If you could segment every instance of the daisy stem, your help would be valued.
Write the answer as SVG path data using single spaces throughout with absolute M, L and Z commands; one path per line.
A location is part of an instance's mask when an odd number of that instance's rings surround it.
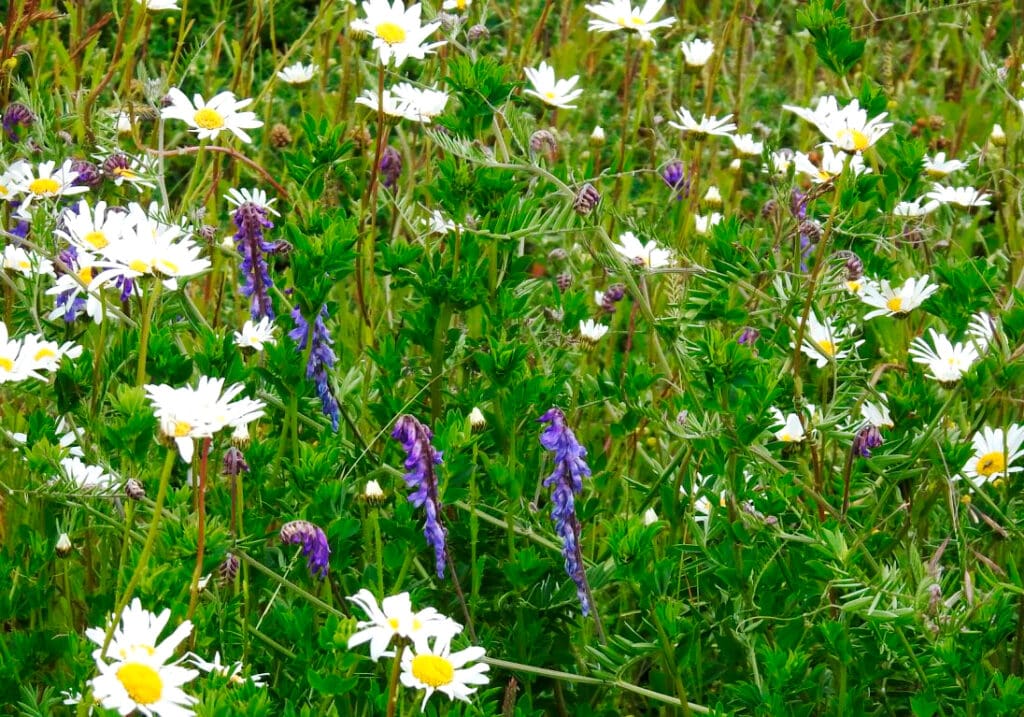
M 146 568 L 155 544 L 162 513 L 168 490 L 171 473 L 178 454 L 176 448 L 166 448 L 165 459 L 160 479 L 158 491 L 153 508 L 153 516 L 143 549 L 131 578 L 115 608 L 112 619 L 108 625 L 101 651 L 101 657 L 105 655 L 115 629 L 126 606 L 131 599 L 134 591 L 137 587 Z
M 189 606 L 187 614 L 187 619 L 192 619 L 196 609 L 199 591 L 199 583 L 203 570 L 203 562 L 205 551 L 205 495 L 207 483 L 208 454 L 210 449 L 211 438 L 204 438 L 201 445 L 200 467 L 196 500 L 197 522 L 197 548 L 196 563 L 193 573 L 191 585 Z M 192 646 L 194 649 L 195 632 L 193 632 Z
M 629 88 L 630 84 L 631 54 L 631 35 L 627 33 L 624 54 L 624 63 L 622 93 L 622 104 L 623 112 L 620 141 L 619 159 L 616 171 L 618 175 L 615 187 L 614 203 L 617 204 L 623 181 L 623 171 L 625 163 L 626 144 L 629 126 L 630 98 Z
M 405 646 L 404 641 L 399 640 L 395 656 L 392 662 L 392 670 L 389 678 L 388 689 L 387 717 L 394 717 L 398 701 L 398 683 L 401 670 L 401 659 Z
M 136 376 L 136 386 L 142 386 L 146 380 L 146 363 L 151 326 L 154 310 L 162 292 L 162 283 L 159 279 L 155 279 L 145 305 L 141 321 Z

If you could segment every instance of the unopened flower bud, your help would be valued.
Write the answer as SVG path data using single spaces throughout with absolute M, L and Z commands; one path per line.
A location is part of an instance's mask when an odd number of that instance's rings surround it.
M 551 250 L 548 254 L 548 260 L 553 263 L 565 261 L 568 257 L 568 252 L 563 248 L 559 247 Z
M 281 123 L 277 123 L 272 126 L 269 134 L 271 145 L 276 148 L 280 149 L 291 145 L 292 141 L 292 136 L 288 127 Z
M 584 216 L 590 214 L 600 201 L 601 197 L 596 188 L 590 183 L 585 183 L 580 189 L 577 194 L 573 204 L 574 210 L 579 214 Z
M 605 133 L 602 127 L 598 125 L 594 129 L 590 136 L 590 144 L 593 146 L 600 146 L 604 144 L 606 139 Z
M 470 43 L 474 43 L 489 38 L 490 33 L 487 27 L 482 24 L 478 24 L 471 26 L 467 32 L 467 38 Z
M 486 419 L 480 408 L 474 406 L 468 417 L 472 432 L 478 432 L 482 430 L 486 427 Z
M 870 458 L 872 450 L 882 445 L 884 441 L 877 427 L 869 424 L 860 429 L 855 436 L 852 448 L 854 454 L 864 458 Z
M 558 153 L 558 143 L 553 133 L 547 130 L 538 130 L 531 135 L 529 142 L 531 153 L 535 155 L 543 155 L 549 162 L 553 162 L 556 158 Z
M 228 552 L 225 556 L 224 560 L 218 569 L 218 576 L 221 581 L 225 583 L 233 582 L 237 576 L 240 565 L 239 558 L 232 553 Z
M 103 177 L 97 165 L 89 161 L 80 159 L 76 159 L 72 161 L 71 168 L 77 175 L 73 182 L 73 186 L 86 186 L 92 188 L 99 186 L 103 182 Z
M 737 340 L 738 343 L 742 345 L 752 346 L 756 343 L 760 336 L 760 332 L 756 328 L 750 327 L 745 327 Z
M 556 283 L 560 291 L 564 293 L 572 284 L 573 277 L 571 273 L 567 272 L 561 272 L 556 277 Z
M 362 499 L 371 504 L 379 504 L 383 502 L 385 498 L 385 495 L 379 483 L 375 480 L 369 480 L 364 488 Z
M 1006 135 L 1001 125 L 997 123 L 993 127 L 990 134 L 990 140 L 993 145 L 998 147 L 1002 147 L 1006 145 L 1007 141 Z
M 804 220 L 799 223 L 798 230 L 799 234 L 807 238 L 811 243 L 815 243 L 820 239 L 822 232 L 821 226 L 815 220 Z
M 711 185 L 713 186 L 709 186 L 703 198 L 703 203 L 708 206 L 713 207 L 722 207 L 723 201 L 720 191 L 717 186 Z
M 134 478 L 129 478 L 125 484 L 124 490 L 126 497 L 132 500 L 140 500 L 146 496 L 145 488 L 141 482 Z
M 55 551 L 58 556 L 62 558 L 66 557 L 71 553 L 73 546 L 67 532 L 60 534 L 55 546 Z
M 397 150 L 390 146 L 386 146 L 383 151 L 379 167 L 383 182 L 384 187 L 389 188 L 393 188 L 396 184 L 401 173 L 403 164 L 401 156 Z
M 240 449 L 233 445 L 224 454 L 222 466 L 222 474 L 227 477 L 236 477 L 244 473 L 249 472 L 250 468 L 245 460 L 244 455 Z

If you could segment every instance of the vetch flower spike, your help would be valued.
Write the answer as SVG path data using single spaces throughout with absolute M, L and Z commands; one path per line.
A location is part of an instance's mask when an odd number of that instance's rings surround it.
M 443 578 L 447 554 L 446 533 L 440 518 L 441 508 L 438 495 L 438 483 L 434 466 L 442 463 L 442 454 L 431 445 L 432 431 L 421 423 L 413 415 L 406 414 L 399 417 L 392 432 L 392 437 L 400 442 L 407 455 L 404 465 L 407 470 L 404 476 L 407 486 L 415 491 L 407 498 L 415 506 L 424 508 L 426 516 L 424 534 L 428 544 L 432 546 L 435 552 L 435 569 L 439 578 Z
M 303 555 L 307 556 L 307 566 L 311 574 L 321 579 L 325 578 L 328 570 L 330 550 L 325 533 L 320 527 L 308 521 L 302 520 L 294 520 L 283 525 L 280 531 L 280 537 L 283 542 L 291 544 L 301 544 Z

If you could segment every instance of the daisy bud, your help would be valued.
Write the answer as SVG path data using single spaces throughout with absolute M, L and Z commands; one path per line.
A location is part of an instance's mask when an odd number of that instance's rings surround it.
M 135 478 L 129 478 L 126 483 L 124 489 L 126 497 L 132 500 L 140 500 L 145 497 L 146 493 L 143 484 Z
M 369 480 L 364 488 L 362 499 L 367 502 L 376 505 L 384 502 L 385 495 L 379 483 L 375 480 Z
M 1007 141 L 1006 134 L 999 123 L 993 125 L 989 139 L 994 146 L 1001 147 L 1005 146 Z
M 468 417 L 472 432 L 481 432 L 486 426 L 486 418 L 480 409 L 474 406 Z
M 71 553 L 73 546 L 67 533 L 61 533 L 55 546 L 55 551 L 58 556 L 62 558 L 66 557 Z
M 712 207 L 722 207 L 723 201 L 720 191 L 717 186 L 711 185 L 713 186 L 709 186 L 702 200 L 705 205 Z
M 553 133 L 547 130 L 538 130 L 531 135 L 529 142 L 531 153 L 535 155 L 543 155 L 549 162 L 553 162 L 556 158 L 558 153 L 558 143 Z
M 601 197 L 599 193 L 591 183 L 585 183 L 578 192 L 574 201 L 573 207 L 577 214 L 584 216 L 590 214 L 600 201 Z
M 281 123 L 277 123 L 272 126 L 269 135 L 270 141 L 272 146 L 278 149 L 284 148 L 290 146 L 293 138 L 288 127 Z
M 490 33 L 487 27 L 482 24 L 478 24 L 471 26 L 467 32 L 467 38 L 470 43 L 475 43 L 489 38 Z
M 225 583 L 233 582 L 237 575 L 240 565 L 240 561 L 238 557 L 229 552 L 225 556 L 224 560 L 218 569 L 218 576 L 221 581 Z
M 580 337 L 583 341 L 586 348 L 592 348 L 609 330 L 608 326 L 589 320 L 583 321 L 581 320 L 579 324 L 579 331 Z
M 240 449 L 235 446 L 231 446 L 225 453 L 222 465 L 222 474 L 226 477 L 237 477 L 243 473 L 247 473 L 250 469 Z
M 556 277 L 556 283 L 560 291 L 564 293 L 572 284 L 573 277 L 571 273 L 567 272 L 561 272 Z
M 730 163 L 729 168 L 731 172 L 737 173 L 742 170 L 742 161 L 738 158 L 734 158 Z
M 596 147 L 604 144 L 606 138 L 605 133 L 602 127 L 598 125 L 594 129 L 590 136 L 590 144 Z

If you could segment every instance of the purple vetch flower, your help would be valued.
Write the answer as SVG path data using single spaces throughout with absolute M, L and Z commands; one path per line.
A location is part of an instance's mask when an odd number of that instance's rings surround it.
M 589 588 L 583 566 L 580 542 L 581 526 L 575 512 L 574 495 L 582 490 L 582 479 L 591 475 L 590 469 L 585 461 L 586 449 L 579 444 L 572 430 L 566 425 L 564 412 L 557 408 L 551 408 L 537 420 L 548 424 L 541 433 L 540 440 L 543 447 L 555 453 L 555 466 L 551 475 L 544 480 L 544 487 L 553 486 L 551 516 L 555 524 L 555 530 L 563 542 L 563 553 L 566 572 L 576 585 L 583 616 L 588 616 L 590 608 Z
M 317 393 L 321 401 L 323 414 L 331 418 L 333 430 L 337 431 L 340 417 L 340 408 L 331 388 L 327 371 L 335 365 L 336 357 L 331 347 L 333 342 L 323 319 L 328 315 L 326 303 L 319 312 L 311 329 L 309 323 L 302 314 L 300 309 L 297 305 L 290 314 L 297 325 L 288 335 L 292 339 L 297 342 L 299 351 L 305 351 L 311 341 L 311 347 L 306 367 L 306 378 L 313 379 Z
M 250 469 L 241 450 L 235 446 L 230 446 L 224 455 L 222 466 L 222 474 L 227 477 L 236 477 L 243 473 L 248 473 Z
M 661 177 L 668 187 L 676 192 L 676 201 L 681 200 L 689 194 L 690 188 L 690 177 L 686 174 L 684 163 L 679 159 L 673 159 L 661 170 Z
M 15 102 L 7 106 L 2 114 L 2 127 L 9 141 L 13 143 L 19 141 L 17 130 L 18 126 L 27 127 L 33 124 L 37 118 L 35 114 L 25 105 L 21 103 Z
M 745 327 L 737 340 L 739 344 L 753 346 L 760 337 L 760 332 L 756 328 L 750 327 Z
M 884 442 L 878 427 L 868 424 L 859 430 L 855 436 L 852 447 L 853 453 L 863 458 L 868 458 L 872 455 L 871 451 L 876 448 L 881 446 Z
M 257 321 L 264 317 L 273 319 L 275 316 L 269 290 L 274 285 L 270 275 L 266 255 L 281 251 L 286 244 L 279 242 L 270 242 L 265 239 L 264 231 L 273 228 L 274 224 L 269 220 L 269 215 L 273 210 L 267 205 L 253 201 L 251 197 L 261 197 L 262 193 L 239 192 L 235 195 L 229 195 L 239 203 L 233 214 L 233 221 L 237 229 L 234 237 L 237 249 L 242 256 L 241 271 L 245 279 L 241 291 L 243 295 L 250 298 L 250 309 L 252 320 Z
M 85 186 L 91 188 L 96 188 L 102 183 L 103 177 L 99 169 L 95 163 L 82 159 L 72 159 L 71 169 L 78 174 L 72 184 L 75 186 Z
M 283 525 L 280 531 L 280 539 L 285 543 L 302 545 L 302 552 L 307 558 L 307 566 L 311 574 L 322 579 L 326 577 L 329 562 L 330 550 L 325 533 L 320 527 L 308 521 L 302 520 L 294 520 Z
M 383 178 L 383 185 L 387 188 L 393 188 L 397 182 L 402 170 L 402 159 L 400 153 L 391 146 L 386 146 L 383 151 L 379 167 L 380 174 Z
M 431 445 L 432 431 L 411 415 L 405 414 L 398 418 L 391 435 L 400 442 L 407 455 L 404 465 L 407 470 L 404 476 L 407 486 L 414 490 L 407 499 L 415 506 L 424 508 L 426 516 L 424 534 L 428 544 L 433 547 L 435 554 L 435 569 L 439 578 L 443 578 L 446 560 L 446 531 L 441 522 L 441 508 L 438 495 L 438 482 L 434 466 L 442 463 L 442 454 Z

